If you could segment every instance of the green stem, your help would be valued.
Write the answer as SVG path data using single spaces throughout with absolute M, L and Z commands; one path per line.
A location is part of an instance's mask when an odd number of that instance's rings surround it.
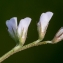
M 0 58 L 0 63 L 10 56 L 14 54 L 16 50 L 17 51 L 20 47 L 21 49 L 21 46 L 17 46 L 15 47 L 11 50 L 1 57 Z
M 39 40 L 36 41 L 31 43 L 27 45 L 22 46 L 22 47 L 19 45 L 15 47 L 11 50 L 1 57 L 0 58 L 0 63 L 5 60 L 5 59 L 9 57 L 15 53 L 29 48 L 35 46 L 46 44 L 49 42 L 52 42 L 50 41 L 39 42 L 41 41 Z

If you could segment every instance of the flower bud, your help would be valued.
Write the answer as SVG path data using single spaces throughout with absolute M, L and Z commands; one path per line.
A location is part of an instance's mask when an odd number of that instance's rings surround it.
M 47 28 L 50 20 L 52 18 L 53 14 L 52 12 L 45 12 L 47 13 L 42 13 L 40 17 L 40 19 L 37 25 L 38 28 L 39 38 L 40 39 L 42 40 L 44 37 L 46 33 Z
M 56 43 L 62 40 L 63 40 L 63 28 L 62 26 L 56 34 L 52 41 L 54 43 Z

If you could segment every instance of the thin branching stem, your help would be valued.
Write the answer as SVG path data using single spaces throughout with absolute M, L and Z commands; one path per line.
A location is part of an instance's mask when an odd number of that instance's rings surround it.
M 38 41 L 35 41 L 29 44 L 25 45 L 21 47 L 20 45 L 16 46 L 11 50 L 1 57 L 0 58 L 0 63 L 12 55 L 20 51 L 30 48 L 34 46 L 39 46 L 40 45 L 47 44 L 48 42 L 48 41 L 46 41 L 40 42 L 40 40 L 36 40 Z M 51 42 L 50 40 L 49 43 L 50 41 Z

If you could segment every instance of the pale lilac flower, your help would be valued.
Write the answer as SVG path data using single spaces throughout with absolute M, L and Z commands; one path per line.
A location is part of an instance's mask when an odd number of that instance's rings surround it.
M 15 17 L 11 18 L 11 19 L 6 21 L 6 24 L 8 28 L 8 31 L 13 38 L 15 38 L 15 36 L 17 32 L 17 17 Z
M 31 20 L 31 18 L 27 17 L 28 18 L 21 19 L 18 27 L 18 36 L 20 39 L 18 39 L 24 43 L 26 39 L 28 28 L 30 24 Z M 20 37 L 21 37 L 22 38 L 20 38 Z
M 13 38 L 16 39 L 18 38 L 21 43 L 24 44 L 25 40 L 26 40 L 27 32 L 29 26 L 31 22 L 31 18 L 27 17 L 23 19 L 21 19 L 19 25 L 17 25 L 17 17 L 15 17 L 11 18 L 11 19 L 6 21 L 6 24 L 8 28 L 8 31 Z
M 44 38 L 46 32 L 49 22 L 53 15 L 53 13 L 51 12 L 45 12 L 47 13 L 42 13 L 40 17 L 40 19 L 37 25 L 39 34 L 39 38 L 42 39 Z
M 52 43 L 56 43 L 62 40 L 63 40 L 63 28 L 62 26 L 56 34 L 52 41 L 54 42 Z

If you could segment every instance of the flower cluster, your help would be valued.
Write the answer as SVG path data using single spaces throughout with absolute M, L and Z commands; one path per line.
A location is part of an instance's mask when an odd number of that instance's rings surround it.
M 15 17 L 11 18 L 11 19 L 6 21 L 6 24 L 8 28 L 8 31 L 12 37 L 13 38 L 16 40 L 19 40 L 19 43 L 23 45 L 25 42 L 27 34 L 27 31 L 31 21 L 31 18 L 27 17 L 23 19 L 21 19 L 19 25 L 17 25 L 17 17 Z
M 19 41 L 19 44 L 23 45 L 25 43 L 27 35 L 28 28 L 30 24 L 32 19 L 29 17 L 27 17 L 23 19 L 21 19 L 19 25 L 17 25 L 17 17 L 15 17 L 11 18 L 11 19 L 6 21 L 6 24 L 8 28 L 8 31 L 12 37 L 14 39 Z M 38 21 L 37 26 L 39 37 L 40 40 L 43 40 L 45 36 L 46 32 L 49 22 L 53 15 L 53 12 L 47 11 L 49 12 L 42 13 L 40 17 L 39 22 Z M 61 28 L 57 33 L 53 39 L 52 42 L 55 43 L 56 43 L 62 40 L 63 38 L 63 28 Z

